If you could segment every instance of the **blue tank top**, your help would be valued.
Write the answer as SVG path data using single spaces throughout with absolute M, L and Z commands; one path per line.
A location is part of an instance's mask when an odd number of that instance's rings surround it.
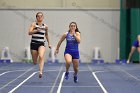
M 139 47 L 139 42 L 140 41 L 136 40 L 134 41 L 132 46 L 137 47 L 135 48 Z
M 78 43 L 73 35 L 70 35 L 69 31 L 66 36 L 66 50 L 73 52 L 75 51 L 79 51 L 78 46 L 79 43 Z

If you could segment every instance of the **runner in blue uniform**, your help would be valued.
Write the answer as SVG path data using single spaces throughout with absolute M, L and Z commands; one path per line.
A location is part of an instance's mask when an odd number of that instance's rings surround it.
M 36 15 L 37 22 L 33 22 L 30 27 L 29 29 L 29 33 L 27 34 L 32 35 L 32 37 L 30 45 L 32 57 L 34 65 L 38 64 L 37 63 L 38 56 L 39 58 L 39 78 L 43 77 L 42 76 L 44 64 L 44 56 L 46 48 L 45 45 L 45 39 L 47 39 L 49 49 L 50 47 L 51 49 L 51 47 L 48 35 L 48 27 L 47 25 L 42 23 L 43 21 L 43 19 L 44 17 L 42 12 L 38 12 Z
M 77 26 L 76 22 L 71 22 L 69 26 L 69 31 L 64 34 L 63 35 L 57 45 L 55 53 L 56 55 L 59 51 L 59 48 L 62 42 L 66 39 L 66 46 L 64 54 L 64 57 L 66 61 L 66 66 L 65 79 L 68 80 L 69 76 L 69 69 L 71 62 L 73 63 L 74 73 L 74 82 L 77 83 L 78 81 L 77 73 L 78 73 L 79 57 L 79 50 L 78 46 L 81 40 L 80 35 L 80 33 L 77 27 Z
M 140 35 L 138 35 L 136 40 L 133 42 L 130 53 L 129 52 L 129 56 L 127 62 L 128 63 L 130 63 L 131 59 L 132 56 L 136 49 L 137 49 L 140 55 Z

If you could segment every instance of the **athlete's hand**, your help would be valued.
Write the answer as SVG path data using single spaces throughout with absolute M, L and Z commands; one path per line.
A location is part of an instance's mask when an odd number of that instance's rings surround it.
M 50 45 L 47 46 L 51 49 L 52 46 Z
M 55 51 L 55 55 L 57 55 L 59 51 L 57 48 Z
M 40 32 L 42 30 L 39 28 L 37 28 L 37 32 Z
M 72 35 L 75 36 L 76 36 L 76 32 Z

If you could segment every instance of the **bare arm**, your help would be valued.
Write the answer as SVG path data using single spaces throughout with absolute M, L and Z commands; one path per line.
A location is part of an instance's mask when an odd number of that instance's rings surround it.
M 36 23 L 35 22 L 31 24 L 29 28 L 28 34 L 31 35 L 37 32 L 38 32 L 38 30 L 34 31 L 35 25 Z
M 45 36 L 47 40 L 48 44 L 48 47 L 51 48 L 50 41 L 48 33 L 48 27 L 49 26 L 45 25 L 46 31 Z
M 55 54 L 59 52 L 59 48 L 61 44 L 65 39 L 66 38 L 66 34 L 67 33 L 63 34 L 58 43 L 56 49 Z
M 78 43 L 80 43 L 81 39 L 80 33 L 78 32 L 77 31 L 74 35 L 74 36 Z

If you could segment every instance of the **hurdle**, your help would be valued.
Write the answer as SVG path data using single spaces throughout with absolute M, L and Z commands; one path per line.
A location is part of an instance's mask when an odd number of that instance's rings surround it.
M 124 64 L 122 63 L 126 64 L 127 62 L 127 60 L 125 59 L 120 59 L 120 48 L 118 48 L 117 53 L 117 57 L 115 61 L 116 64 Z
M 55 47 L 52 47 L 49 53 L 49 54 L 47 62 L 47 63 L 51 64 L 49 63 L 59 63 L 59 58 L 58 60 L 57 55 L 54 55 L 55 51 Z
M 101 56 L 101 54 L 100 47 L 95 47 L 93 52 L 93 56 L 92 63 L 95 64 L 100 63 L 104 63 L 104 61 Z
M 30 50 L 30 47 L 26 47 L 24 50 L 24 59 L 23 57 L 22 62 L 24 62 L 31 63 L 32 61 Z
M 0 58 L 0 63 L 12 63 L 13 61 L 10 54 L 9 47 L 5 47 L 2 49 L 1 60 Z

